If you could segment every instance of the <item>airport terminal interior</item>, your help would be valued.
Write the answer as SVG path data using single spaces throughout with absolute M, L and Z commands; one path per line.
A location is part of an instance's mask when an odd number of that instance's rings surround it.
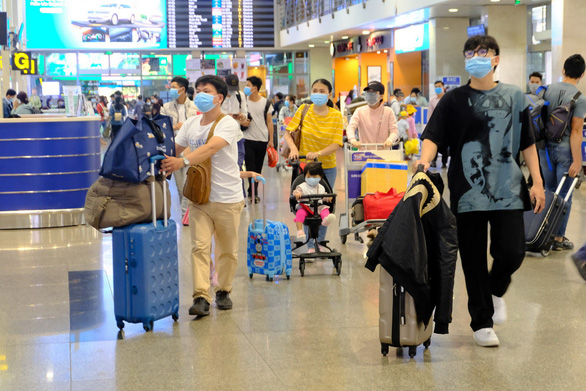
M 509 319 L 493 327 L 501 343 L 498 347 L 480 347 L 473 338 L 467 291 L 460 256 L 455 268 L 452 317 L 448 334 L 432 334 L 429 346 L 417 345 L 414 357 L 408 348 L 391 347 L 386 355 L 381 354 L 379 296 L 381 266 L 373 272 L 366 268 L 367 230 L 341 238 L 339 218 L 355 200 L 349 193 L 347 159 L 353 148 L 347 143 L 336 153 L 335 222 L 327 228 L 328 245 L 341 253 L 341 269 L 327 258 L 308 259 L 303 270 L 294 256 L 290 278 L 282 273 L 270 279 L 261 274 L 249 274 L 249 224 L 263 217 L 286 225 L 294 242 L 297 231 L 290 205 L 292 171 L 281 156 L 277 170 L 264 161 L 258 203 L 246 198 L 238 229 L 238 263 L 231 293 L 234 308 L 222 311 L 212 301 L 209 316 L 188 315 L 193 302 L 192 237 L 183 216 L 174 177 L 169 181 L 171 218 L 177 225 L 179 318 L 167 316 L 153 322 L 146 332 L 143 323 L 125 323 L 121 331 L 115 313 L 112 229 L 95 229 L 82 220 L 85 196 L 113 139 L 105 134 L 93 98 L 120 92 L 124 101 L 135 104 L 141 95 L 173 102 L 171 79 L 186 77 L 192 87 L 199 75 L 239 76 L 235 86 L 244 92 L 246 77 L 257 76 L 264 82 L 259 92 L 271 98 L 279 91 L 298 100 L 310 99 L 312 82 L 323 77 L 333 84 L 332 100 L 340 106 L 346 128 L 365 88 L 375 82 L 385 87 L 384 102 L 394 89 L 401 89 L 407 97 L 415 86 L 428 101 L 438 93 L 436 80 L 442 82 L 442 93 L 467 83 L 469 76 L 464 67 L 463 44 L 471 35 L 493 35 L 502 48 L 496 78 L 529 92 L 529 76 L 537 71 L 544 86 L 561 81 L 564 61 L 571 54 L 586 55 L 586 3 L 582 0 L 446 0 L 216 1 L 144 0 L 142 15 L 132 0 L 80 5 L 76 1 L 1 1 L 0 24 L 8 27 L 8 35 L 2 38 L 2 93 L 13 89 L 19 101 L 39 95 L 39 112 L 17 118 L 5 107 L 17 101 L 4 99 L 4 118 L 0 118 L 0 391 L 65 390 L 469 390 L 584 390 L 586 361 L 586 284 L 571 258 L 586 241 L 586 184 L 576 186 L 565 236 L 576 245 L 572 250 L 528 252 L 504 296 Z M 418 137 L 426 128 L 428 107 L 412 98 Z M 438 173 L 446 185 L 442 198 L 449 203 L 448 172 L 451 162 L 441 165 L 442 154 L 430 173 Z M 401 161 L 410 178 L 421 149 Z M 282 143 L 285 123 L 275 115 L 276 137 Z M 583 133 L 581 179 L 586 171 L 586 126 Z M 75 174 L 82 186 L 65 174 Z M 583 78 L 577 87 L 586 93 Z M 305 245 L 293 253 L 307 253 Z

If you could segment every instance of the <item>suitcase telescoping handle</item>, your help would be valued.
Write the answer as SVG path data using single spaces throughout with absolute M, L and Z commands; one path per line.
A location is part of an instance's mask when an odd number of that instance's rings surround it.
M 579 180 L 579 176 L 575 176 L 577 177 L 574 177 L 571 185 L 564 199 L 565 202 L 569 202 L 568 201 L 574 190 L 578 180 Z M 555 192 L 555 194 L 559 196 L 560 193 L 566 180 L 569 176 L 569 172 L 566 172 L 562 178 Z
M 263 177 L 257 177 L 256 180 L 253 176 L 252 179 L 252 202 L 254 205 L 255 201 L 255 181 L 258 180 L 258 181 L 263 183 L 262 190 L 263 188 L 262 201 L 263 224 L 263 229 L 266 225 L 266 206 L 265 193 L 266 179 Z
M 151 194 L 152 214 L 153 224 L 156 228 L 156 178 L 152 178 L 154 179 L 151 183 Z M 165 228 L 168 226 L 167 205 L 167 196 L 166 189 L 167 181 L 165 178 L 163 181 L 163 203 L 164 223 Z M 150 163 L 151 175 L 154 177 L 156 176 L 155 167 L 155 162 L 158 160 L 162 160 L 166 158 L 162 155 L 150 156 Z M 167 174 L 163 171 L 163 175 Z

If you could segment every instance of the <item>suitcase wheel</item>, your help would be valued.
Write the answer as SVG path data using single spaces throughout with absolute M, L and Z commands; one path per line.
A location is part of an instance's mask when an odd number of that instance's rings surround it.
M 286 276 L 288 281 L 289 279 L 290 281 L 290 274 L 289 274 Z
M 341 244 L 346 244 L 347 240 L 347 235 L 340 235 Z
M 543 257 L 547 257 L 549 255 L 550 251 L 550 249 L 542 249 L 540 252 L 540 253 Z
M 143 327 L 146 332 L 153 330 L 154 322 L 155 321 L 150 321 L 150 323 L 143 323 Z
M 254 278 L 253 277 L 253 273 L 250 273 L 249 276 L 250 279 Z
M 176 322 L 177 322 L 179 317 L 178 313 L 176 313 L 172 315 L 172 319 Z
M 338 276 L 341 274 L 342 266 L 342 262 L 341 257 L 336 257 L 335 264 L 335 269 Z
M 266 281 L 271 281 L 272 282 L 273 281 L 273 277 L 271 277 L 268 275 L 266 275 Z
M 300 259 L 299 270 L 300 270 L 300 274 L 303 278 L 304 275 L 305 269 L 305 264 L 304 260 Z
M 124 328 L 124 322 L 122 321 L 117 321 L 117 326 L 121 332 Z
M 424 342 L 423 345 L 426 349 L 429 348 L 429 347 L 431 343 L 431 338 L 430 338 Z
M 381 343 L 381 351 L 382 355 L 386 357 L 389 352 L 389 345 L 387 344 Z
M 416 355 L 416 346 L 410 346 L 408 347 L 409 355 L 410 358 L 414 358 Z

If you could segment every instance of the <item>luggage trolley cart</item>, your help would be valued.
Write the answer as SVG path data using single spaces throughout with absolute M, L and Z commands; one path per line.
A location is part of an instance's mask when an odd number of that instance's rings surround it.
M 348 235 L 353 234 L 357 242 L 364 243 L 359 234 L 365 231 L 382 226 L 386 220 L 382 219 L 377 219 L 365 220 L 357 224 L 353 223 L 353 213 L 350 209 L 352 202 L 360 196 L 360 178 L 362 169 L 368 159 L 381 159 L 381 157 L 370 151 L 383 151 L 384 144 L 362 144 L 360 150 L 353 150 L 352 146 L 349 142 L 345 142 L 344 147 L 344 155 L 346 175 L 345 176 L 345 212 L 340 214 L 339 221 L 339 233 L 342 245 L 346 243 Z M 385 159 L 390 160 L 403 161 L 404 153 L 402 143 L 400 143 L 400 149 L 396 150 L 392 150 L 384 149 Z

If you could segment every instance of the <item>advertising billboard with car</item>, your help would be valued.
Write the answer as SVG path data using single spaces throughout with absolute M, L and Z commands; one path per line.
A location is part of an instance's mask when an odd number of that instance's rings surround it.
M 166 0 L 124 0 L 120 1 L 112 0 L 83 1 L 77 0 L 26 0 L 26 41 L 27 49 L 150 49 L 167 48 L 167 24 Z

